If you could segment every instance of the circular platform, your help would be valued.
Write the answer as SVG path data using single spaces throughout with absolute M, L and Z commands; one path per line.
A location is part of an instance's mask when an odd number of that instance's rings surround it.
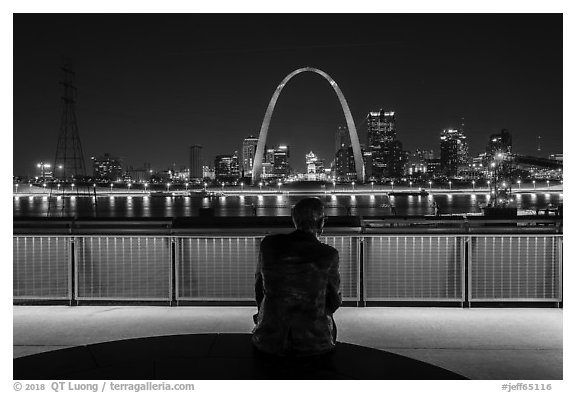
M 293 380 L 310 379 L 412 380 L 436 380 L 467 379 L 462 376 L 430 364 L 388 352 L 345 343 L 338 343 L 334 351 L 321 357 L 306 359 L 279 359 L 259 353 L 252 347 L 249 334 L 192 334 L 152 337 L 124 340 L 81 346 L 13 359 L 13 379 L 18 380 L 48 379 L 91 380 L 111 379 L 118 380 L 214 380 L 289 379 Z

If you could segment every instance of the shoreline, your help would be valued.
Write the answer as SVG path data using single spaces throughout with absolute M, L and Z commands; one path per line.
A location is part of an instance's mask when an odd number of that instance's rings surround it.
M 327 196 L 331 195 L 338 196 L 387 196 L 393 190 L 357 190 L 353 191 L 349 190 L 324 190 L 320 191 L 304 190 L 279 190 L 245 191 L 233 190 L 233 191 L 217 189 L 212 190 L 208 189 L 207 191 L 217 194 L 209 197 L 217 197 L 264 196 Z M 134 191 L 128 192 L 124 190 L 113 191 L 107 190 L 100 191 L 96 190 L 96 197 L 192 197 L 203 198 L 207 197 L 200 192 L 190 191 L 158 192 L 160 191 Z M 53 198 L 70 197 L 94 197 L 93 192 L 50 192 L 42 190 L 34 192 L 13 192 L 13 198 L 26 197 L 49 197 Z M 490 193 L 487 187 L 483 189 L 479 188 L 475 190 L 469 189 L 448 190 L 444 189 L 427 189 L 428 196 L 439 195 L 482 195 Z M 563 188 L 550 187 L 550 189 L 544 188 L 512 190 L 511 194 L 563 194 Z M 393 192 L 415 192 L 409 188 L 395 188 Z M 418 197 L 418 195 L 405 195 L 407 196 Z M 394 197 L 403 197 L 403 195 L 397 195 Z

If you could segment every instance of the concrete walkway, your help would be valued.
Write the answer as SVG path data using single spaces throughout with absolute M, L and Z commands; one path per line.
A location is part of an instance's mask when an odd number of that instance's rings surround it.
M 371 308 L 342 308 L 335 314 L 339 341 L 385 350 L 443 367 L 472 379 L 541 380 L 562 379 L 562 309 L 468 309 L 446 308 Z M 249 333 L 253 327 L 252 318 L 255 307 L 198 307 L 90 306 L 73 307 L 59 306 L 13 306 L 13 356 L 17 357 L 85 344 L 140 337 L 198 333 Z

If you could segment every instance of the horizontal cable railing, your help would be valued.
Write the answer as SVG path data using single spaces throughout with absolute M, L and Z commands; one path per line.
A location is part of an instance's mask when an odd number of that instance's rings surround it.
M 52 224 L 48 235 L 40 234 L 41 228 L 30 226 L 13 231 L 13 297 L 15 301 L 47 300 L 92 301 L 127 301 L 206 302 L 214 301 L 245 302 L 254 300 L 254 277 L 261 238 L 271 231 L 290 232 L 289 228 L 270 228 L 264 231 L 254 228 L 234 234 L 234 228 L 210 228 L 200 235 L 194 228 L 172 228 L 164 221 L 147 229 L 145 223 L 137 223 L 138 231 L 132 232 L 130 223 L 93 226 L 88 222 L 75 228 Z M 381 230 L 382 234 L 352 225 L 348 227 L 331 228 L 320 240 L 336 248 L 340 256 L 341 289 L 343 300 L 361 303 L 376 301 L 481 302 L 562 301 L 562 235 L 543 228 L 542 232 L 512 233 L 496 226 L 486 233 L 452 233 L 438 233 L 437 229 L 420 228 L 420 233 Z

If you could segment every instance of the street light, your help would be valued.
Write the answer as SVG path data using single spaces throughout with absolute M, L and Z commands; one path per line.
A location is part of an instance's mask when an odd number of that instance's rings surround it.
M 475 191 L 475 180 L 472 180 L 473 190 L 474 193 Z
M 186 182 L 185 185 L 185 189 L 187 192 L 189 184 L 189 183 Z
M 533 189 L 535 190 L 535 186 L 536 182 L 535 180 L 532 181 L 533 185 Z
M 144 183 L 144 191 L 145 193 L 148 186 L 148 183 L 146 183 L 148 182 Z
M 451 188 L 452 184 L 452 181 L 447 182 L 449 183 L 449 187 L 451 191 L 452 190 L 452 186 Z
M 427 182 L 429 183 L 429 188 L 431 191 L 432 185 L 432 181 Z
M 130 193 L 131 185 L 132 185 L 129 181 L 128 185 L 127 183 L 128 189 Z
M 206 192 L 207 184 L 206 182 L 203 183 L 204 187 L 204 192 Z
M 520 191 L 521 188 L 521 180 L 519 180 L 521 179 L 517 180 L 517 183 Z
M 225 184 L 224 182 L 221 183 L 222 191 L 223 192 L 224 192 L 224 188 Z
M 412 186 L 413 182 L 411 181 L 409 182 L 410 188 L 411 192 L 412 190 Z
M 262 189 L 263 183 L 261 182 L 259 182 L 260 193 L 262 193 Z
M 169 189 L 171 185 L 171 183 L 167 183 L 167 192 L 169 192 Z
M 111 183 L 110 185 L 111 193 L 113 188 L 113 183 Z
M 242 181 L 240 185 L 241 185 L 241 189 L 243 193 L 244 184 Z
M 73 194 L 73 189 L 75 185 L 73 182 L 71 185 L 71 191 Z
M 352 190 L 354 193 L 355 189 L 355 183 L 353 180 L 352 185 Z
M 550 188 L 550 181 L 549 180 L 545 181 L 547 182 L 547 186 L 549 190 Z
M 333 193 L 335 193 L 335 189 L 336 183 L 337 182 L 333 181 Z
M 278 184 L 278 190 L 280 193 L 280 191 L 282 184 L 280 181 Z
M 394 181 L 391 181 L 391 190 L 394 191 Z
M 374 191 L 374 183 L 375 182 L 371 181 L 371 190 Z
M 15 184 L 16 192 L 17 194 L 18 192 L 18 188 L 19 184 L 17 183 Z

